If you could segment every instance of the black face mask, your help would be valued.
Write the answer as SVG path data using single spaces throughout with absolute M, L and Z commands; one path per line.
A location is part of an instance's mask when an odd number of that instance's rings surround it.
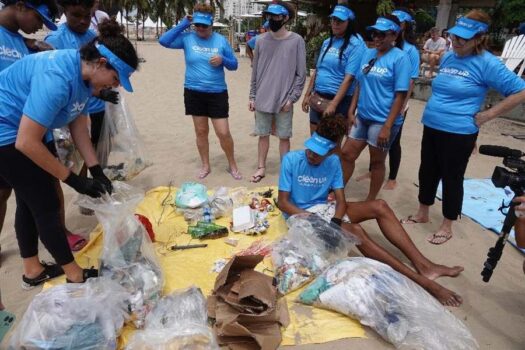
M 276 32 L 280 30 L 284 24 L 286 22 L 283 20 L 277 20 L 269 19 L 269 27 L 272 32 Z

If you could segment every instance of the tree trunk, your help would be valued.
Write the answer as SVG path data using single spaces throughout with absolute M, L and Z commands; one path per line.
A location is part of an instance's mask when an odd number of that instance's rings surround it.
M 438 7 L 438 9 L 436 21 L 436 27 L 437 27 L 441 30 L 447 28 L 448 28 L 449 20 L 451 12 L 452 6 L 452 0 L 440 0 Z

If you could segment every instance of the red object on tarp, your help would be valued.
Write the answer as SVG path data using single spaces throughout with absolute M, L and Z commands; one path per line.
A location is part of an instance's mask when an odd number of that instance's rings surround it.
M 155 242 L 155 233 L 154 233 L 152 225 L 148 218 L 140 214 L 135 214 L 135 216 L 142 224 L 145 228 L 152 242 Z

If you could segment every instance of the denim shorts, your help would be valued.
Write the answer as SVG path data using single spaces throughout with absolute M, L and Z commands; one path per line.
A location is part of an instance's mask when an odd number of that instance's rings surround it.
M 377 139 L 380 132 L 385 123 L 376 122 L 356 116 L 356 121 L 352 127 L 349 133 L 349 137 L 356 140 L 362 141 L 366 141 L 370 145 L 374 147 L 378 148 L 384 151 L 388 151 L 396 137 L 400 129 L 401 125 L 394 125 L 392 126 L 388 144 L 387 147 L 379 147 L 377 143 Z
M 272 120 L 276 119 L 275 120 L 276 132 L 276 136 L 282 139 L 288 139 L 292 137 L 292 127 L 293 105 L 289 112 L 269 113 L 258 111 L 255 112 L 255 123 L 254 134 L 257 136 L 270 136 L 272 129 Z
M 352 99 L 352 95 L 346 95 L 341 101 L 338 105 L 335 112 L 337 114 L 342 114 L 346 118 L 347 116 L 349 107 Z M 310 108 L 309 115 L 311 125 L 312 124 L 313 124 L 317 125 L 320 121 L 322 117 L 322 114 Z M 334 95 L 330 95 L 322 94 L 318 93 L 321 97 L 330 99 L 331 100 L 335 97 Z

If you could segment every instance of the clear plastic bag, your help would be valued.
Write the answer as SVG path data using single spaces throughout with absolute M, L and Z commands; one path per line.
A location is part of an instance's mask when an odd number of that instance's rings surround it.
M 53 350 L 111 350 L 117 348 L 117 338 L 127 317 L 127 301 L 130 296 L 119 284 L 106 278 L 93 278 L 88 280 L 83 284 L 65 284 L 47 289 L 36 295 L 27 310 L 11 338 L 9 349 L 17 350 L 21 349 L 32 350 L 40 349 Z
M 70 132 L 69 127 L 65 126 L 65 127 L 58 129 L 53 129 L 53 136 L 56 150 L 60 161 L 65 166 L 73 172 L 78 174 L 82 168 L 84 161 L 82 157 L 78 151 L 75 145 Z
M 381 336 L 399 349 L 418 349 L 431 350 L 452 349 L 457 350 L 478 349 L 478 344 L 464 324 L 421 287 L 411 280 L 384 264 L 368 258 L 356 257 L 346 259 L 330 267 L 301 293 L 299 297 L 300 302 L 336 311 L 359 320 L 364 325 L 369 326 L 378 332 Z
M 207 322 L 208 319 L 206 301 L 199 288 L 193 286 L 184 290 L 177 291 L 170 295 L 162 298 L 148 315 L 146 319 L 145 329 L 134 333 L 126 348 L 128 350 L 169 350 L 173 349 L 182 350 L 213 350 L 218 348 L 215 338 Z
M 124 286 L 131 295 L 130 302 L 130 309 L 134 325 L 138 328 L 142 328 L 145 317 L 161 296 L 163 285 L 163 276 L 151 241 L 145 228 L 134 215 L 135 208 L 144 198 L 143 192 L 121 182 L 113 182 L 114 193 L 110 196 L 106 194 L 100 198 L 93 198 L 86 196 L 81 196 L 77 203 L 81 206 L 93 210 L 104 230 L 104 244 L 101 256 L 100 275 L 109 277 Z
M 207 187 L 199 183 L 195 182 L 185 182 L 177 192 L 175 198 L 175 204 L 177 208 L 184 209 L 193 209 L 201 207 L 208 202 Z
M 227 187 L 219 187 L 215 189 L 213 194 L 208 198 L 208 202 L 211 209 L 214 214 L 214 218 L 218 218 L 226 216 L 231 216 L 233 207 L 233 203 L 232 199 L 229 194 L 229 191 Z
M 97 157 L 106 175 L 112 180 L 126 181 L 132 179 L 148 166 L 151 165 L 146 156 L 145 148 L 136 126 L 122 94 L 120 94 L 120 99 L 118 104 L 106 103 L 106 109 L 100 138 L 97 147 Z
M 298 214 L 290 217 L 287 221 L 289 229 L 287 234 L 272 247 L 272 258 L 279 293 L 286 294 L 304 285 L 313 279 L 332 263 L 340 259 L 347 257 L 348 253 L 355 244 L 359 244 L 359 239 L 336 225 L 327 222 L 317 215 L 311 214 Z

